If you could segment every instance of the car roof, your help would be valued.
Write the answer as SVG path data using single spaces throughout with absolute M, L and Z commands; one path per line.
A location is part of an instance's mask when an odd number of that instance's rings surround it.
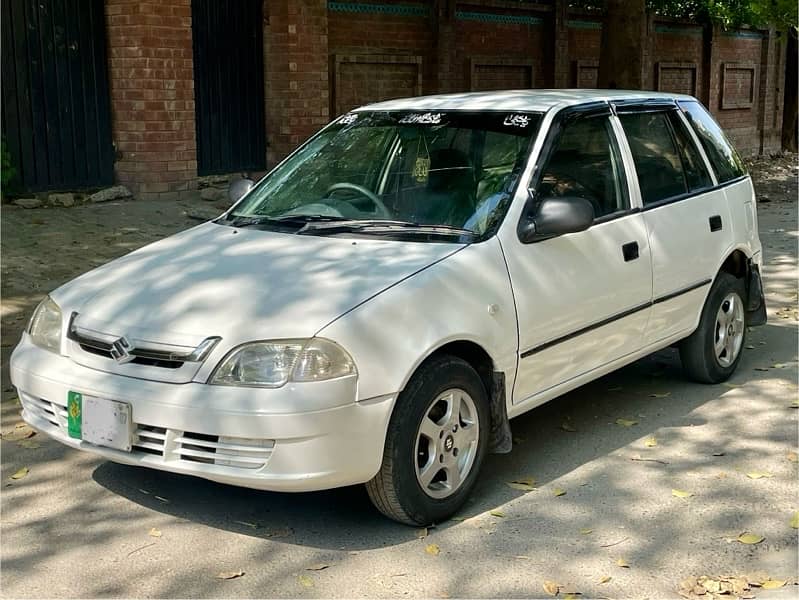
M 552 108 L 570 106 L 594 101 L 617 100 L 697 100 L 689 95 L 646 91 L 579 89 L 529 89 L 486 92 L 475 92 L 435 95 L 395 99 L 371 104 L 359 107 L 356 111 L 431 110 L 457 110 L 480 111 L 488 110 L 544 112 Z

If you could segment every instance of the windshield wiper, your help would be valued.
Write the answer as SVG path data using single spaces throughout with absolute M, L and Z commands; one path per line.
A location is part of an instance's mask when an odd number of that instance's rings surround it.
M 335 222 L 345 220 L 349 220 L 343 217 L 324 215 L 290 215 L 274 217 L 270 216 L 233 216 L 224 220 L 225 223 L 235 227 L 246 227 L 257 226 L 266 224 L 295 226 L 301 228 L 312 222 Z
M 363 232 L 388 234 L 397 233 L 419 233 L 445 235 L 467 236 L 473 239 L 477 235 L 474 231 L 452 226 L 440 224 L 426 224 L 404 221 L 375 219 L 377 220 L 340 220 L 326 223 L 322 222 L 309 222 L 296 233 L 300 234 L 314 232 L 334 233 L 347 232 Z

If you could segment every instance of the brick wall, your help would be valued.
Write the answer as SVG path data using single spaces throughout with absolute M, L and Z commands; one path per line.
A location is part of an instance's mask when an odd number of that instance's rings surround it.
M 266 104 L 267 151 L 268 163 L 273 165 L 330 120 L 329 111 L 329 72 L 327 4 L 325 0 L 285 0 L 281 1 L 264 1 L 264 12 L 266 20 L 264 33 Z
M 322 0 L 264 0 L 264 51 L 267 160 L 270 167 L 335 116 L 361 104 L 399 96 L 487 89 L 596 86 L 602 29 L 602 15 L 569 11 L 565 0 L 525 4 L 503 0 L 425 0 L 337 2 Z M 196 157 L 191 36 L 191 0 L 164 0 L 158 3 L 106 0 L 108 27 L 114 140 L 118 151 L 117 178 L 142 198 L 188 194 L 196 187 Z M 724 32 L 707 30 L 693 24 L 650 18 L 645 57 L 648 88 L 694 94 L 707 104 L 744 153 L 778 149 L 781 120 L 780 93 L 784 69 L 784 42 L 775 31 Z
M 196 157 L 190 0 L 161 0 L 157 2 L 135 2 L 127 0 L 106 0 L 106 8 L 112 117 L 112 135 L 117 154 L 115 170 L 119 182 L 128 186 L 138 199 L 152 199 L 160 197 L 180 198 L 189 194 L 196 188 L 197 167 Z

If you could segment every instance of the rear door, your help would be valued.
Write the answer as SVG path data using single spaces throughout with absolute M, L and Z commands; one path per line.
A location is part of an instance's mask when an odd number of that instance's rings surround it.
M 709 170 L 686 121 L 674 103 L 667 105 L 617 105 L 616 109 L 635 165 L 636 180 L 650 245 L 653 275 L 653 305 L 645 336 L 647 344 L 690 333 L 697 323 L 704 300 L 717 270 L 731 247 L 733 238 L 730 213 L 723 190 L 718 188 L 716 179 Z

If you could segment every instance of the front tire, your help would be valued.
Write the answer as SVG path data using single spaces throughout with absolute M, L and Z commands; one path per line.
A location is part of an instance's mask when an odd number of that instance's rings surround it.
M 456 512 L 465 502 L 476 482 L 478 473 L 486 453 L 490 419 L 486 389 L 476 371 L 462 359 L 451 356 L 433 357 L 422 365 L 399 396 L 389 424 L 381 469 L 366 486 L 370 498 L 379 511 L 391 519 L 410 525 L 427 525 L 443 521 Z
M 746 314 L 745 305 L 746 291 L 744 280 L 725 272 L 720 272 L 712 286 L 704 305 L 699 325 L 694 333 L 680 344 L 680 355 L 684 371 L 689 378 L 702 383 L 719 383 L 725 381 L 734 373 L 740 360 L 746 337 Z

